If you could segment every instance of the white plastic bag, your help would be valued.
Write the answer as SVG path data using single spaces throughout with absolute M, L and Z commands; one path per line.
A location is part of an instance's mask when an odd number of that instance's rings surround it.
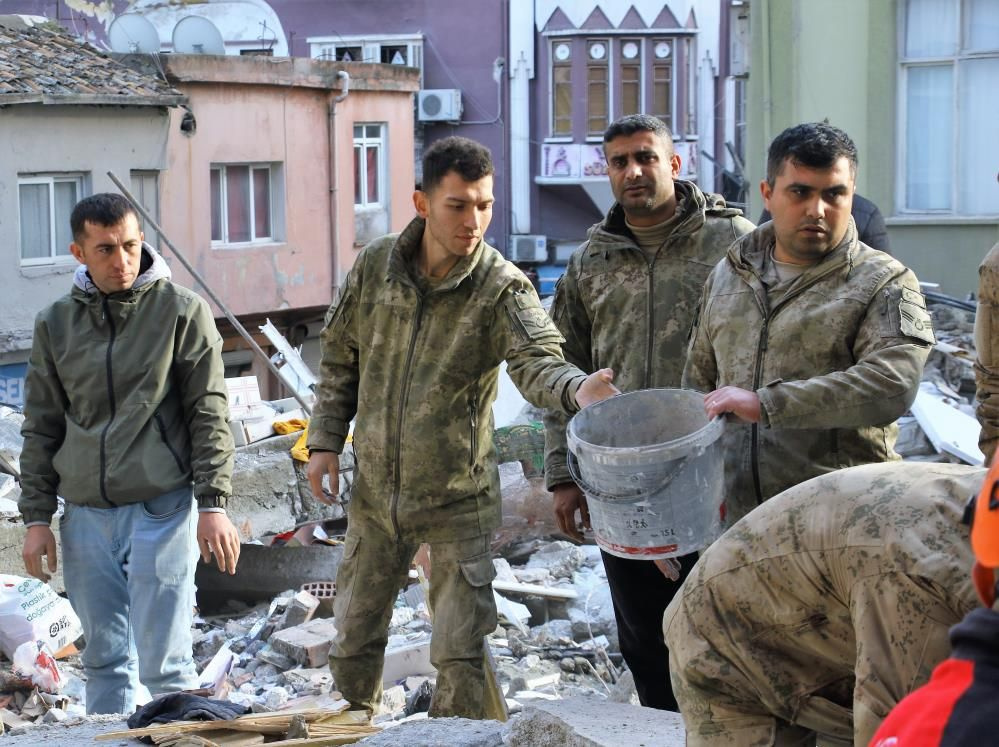
M 37 579 L 4 574 L 0 574 L 0 650 L 8 659 L 13 660 L 13 653 L 22 644 L 29 641 L 44 643 L 50 651 L 56 653 L 80 637 L 83 631 L 78 617 L 67 600 L 61 597 L 47 584 Z
M 14 653 L 12 659 L 14 672 L 19 676 L 30 681 L 42 691 L 55 694 L 59 692 L 61 685 L 61 675 L 52 653 L 42 641 L 28 641 L 18 646 Z

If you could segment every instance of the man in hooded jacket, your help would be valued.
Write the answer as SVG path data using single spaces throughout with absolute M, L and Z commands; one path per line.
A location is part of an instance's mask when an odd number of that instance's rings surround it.
M 135 211 L 120 194 L 96 194 L 77 203 L 71 215 L 72 255 L 80 262 L 71 292 L 41 311 L 36 318 L 26 390 L 20 509 L 27 528 L 22 555 L 28 574 L 46 580 L 41 558 L 45 556 L 50 573 L 56 569 L 56 542 L 49 525 L 57 507 L 57 494 L 66 500 L 60 523 L 66 589 L 81 622 L 87 644 L 83 653 L 88 713 L 130 713 L 147 695 L 189 689 L 199 684 L 192 656 L 194 577 L 198 548 L 206 563 L 213 553 L 220 570 L 235 573 L 240 539 L 225 513 L 233 462 L 233 443 L 229 428 L 220 338 L 208 304 L 194 293 L 171 282 L 169 266 L 144 240 Z

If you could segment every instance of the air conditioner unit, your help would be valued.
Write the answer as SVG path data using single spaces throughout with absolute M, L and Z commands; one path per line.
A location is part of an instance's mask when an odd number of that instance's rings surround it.
M 437 121 L 456 122 L 460 120 L 462 112 L 461 93 L 460 89 L 428 89 L 418 91 L 418 120 L 424 122 L 433 122 Z
M 509 240 L 509 259 L 514 262 L 527 262 L 542 263 L 548 261 L 547 242 L 547 237 L 543 235 L 510 235 Z

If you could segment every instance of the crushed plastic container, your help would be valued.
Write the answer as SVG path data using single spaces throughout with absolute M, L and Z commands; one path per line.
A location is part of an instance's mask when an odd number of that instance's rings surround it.
M 616 396 L 585 408 L 570 420 L 567 430 L 570 472 L 586 496 L 591 522 L 598 545 L 610 554 L 625 558 L 656 559 L 681 556 L 703 549 L 721 534 L 724 515 L 723 457 L 720 439 L 725 424 L 721 416 L 709 420 L 704 410 L 702 393 L 688 389 L 647 389 Z

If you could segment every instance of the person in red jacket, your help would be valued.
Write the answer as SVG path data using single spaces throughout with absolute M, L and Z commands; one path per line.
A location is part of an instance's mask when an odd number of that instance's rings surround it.
M 873 737 L 869 747 L 974 747 L 996 743 L 999 732 L 999 709 L 994 708 L 999 695 L 999 612 L 993 609 L 997 595 L 996 571 L 999 567 L 999 461 L 992 464 L 980 492 L 969 503 L 966 519 L 971 523 L 971 541 L 976 561 L 972 570 L 972 579 L 984 607 L 974 610 L 950 630 L 952 655 L 936 667 L 929 682 L 906 697 L 891 711 Z

